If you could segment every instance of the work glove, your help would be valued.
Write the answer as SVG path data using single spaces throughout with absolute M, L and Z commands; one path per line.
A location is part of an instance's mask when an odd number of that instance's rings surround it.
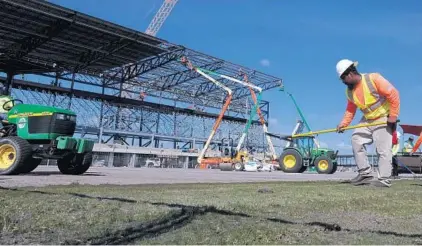
M 345 131 L 340 128 L 344 128 L 344 126 L 340 124 L 339 124 L 336 129 L 338 130 L 335 132 L 339 133 L 343 133 Z
M 395 117 L 389 116 L 387 120 L 387 125 L 393 132 L 396 131 L 397 125 L 397 121 L 398 123 L 397 117 Z

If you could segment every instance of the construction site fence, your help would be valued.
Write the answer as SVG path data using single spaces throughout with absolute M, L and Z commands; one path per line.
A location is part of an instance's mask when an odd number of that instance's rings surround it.
M 193 168 L 197 167 L 197 157 L 185 156 L 161 156 L 142 154 L 120 153 L 114 153 L 94 152 L 93 157 L 92 166 L 103 167 L 125 167 L 140 168 L 145 167 L 176 168 Z M 337 158 L 338 166 L 349 168 L 357 167 L 353 155 L 339 155 Z M 375 155 L 368 155 L 368 162 L 372 167 L 377 167 L 378 157 Z M 56 165 L 56 160 L 44 160 L 40 165 Z

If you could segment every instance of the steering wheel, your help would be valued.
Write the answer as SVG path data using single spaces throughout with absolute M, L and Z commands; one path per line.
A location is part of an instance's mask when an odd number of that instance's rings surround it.
M 23 101 L 19 99 L 13 99 L 11 100 L 10 100 L 4 103 L 2 107 L 4 110 L 9 110 L 13 107 L 15 106 L 15 101 L 22 103 L 23 103 Z M 10 102 L 12 102 L 13 106 L 9 108 L 8 106 L 6 109 L 6 105 Z

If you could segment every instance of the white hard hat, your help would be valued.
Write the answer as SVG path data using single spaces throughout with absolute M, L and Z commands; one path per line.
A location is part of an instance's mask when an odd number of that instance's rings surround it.
M 336 66 L 337 73 L 339 77 L 340 78 L 343 73 L 351 66 L 354 65 L 355 67 L 359 64 L 358 63 L 357 61 L 353 62 L 351 60 L 345 59 L 343 59 L 339 61 Z

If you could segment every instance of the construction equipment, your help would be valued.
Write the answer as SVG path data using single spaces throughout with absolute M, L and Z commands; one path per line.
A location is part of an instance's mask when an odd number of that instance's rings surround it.
M 254 107 L 251 112 L 249 118 L 235 150 L 235 154 L 233 157 L 232 163 L 229 162 L 220 164 L 220 170 L 225 171 L 233 171 L 233 163 L 234 165 L 234 170 L 239 171 L 244 170 L 244 158 L 248 156 L 247 151 L 241 151 L 242 144 L 243 144 L 247 134 L 251 125 L 256 112 L 258 112 L 263 127 L 264 133 L 268 132 L 266 125 L 261 112 L 259 106 L 261 100 L 262 92 L 262 88 L 254 85 L 247 80 L 247 75 L 241 72 L 240 75 L 243 76 L 245 81 L 242 81 L 232 77 L 204 69 L 198 68 L 200 70 L 208 74 L 220 77 L 243 85 L 248 87 L 251 93 L 252 97 L 254 101 Z M 271 150 L 273 155 L 273 159 L 276 159 L 275 152 L 273 145 L 269 136 L 266 136 Z M 257 97 L 253 89 L 257 90 L 259 93 Z
M 217 165 L 222 162 L 221 158 L 205 158 L 204 160 L 205 153 L 208 148 L 210 144 L 212 139 L 221 123 L 223 117 L 232 99 L 232 90 L 228 87 L 216 80 L 197 68 L 193 66 L 191 62 L 185 56 L 181 58 L 181 63 L 188 67 L 188 68 L 197 72 L 209 80 L 217 86 L 227 91 L 227 95 L 223 106 L 218 117 L 213 126 L 213 128 L 205 144 L 198 157 L 197 162 L 201 169 L 205 169 L 209 165 Z
M 72 137 L 74 133 L 76 125 L 76 114 L 68 110 L 47 106 L 24 104 L 21 100 L 13 99 L 3 104 L 2 107 L 8 111 L 6 119 L 1 122 L 3 126 L 0 130 L 1 135 L 0 140 L 0 175 L 7 175 L 28 173 L 34 170 L 40 164 L 43 159 L 56 159 L 58 168 L 62 174 L 66 174 L 79 175 L 85 173 L 91 166 L 94 141 Z M 12 103 L 11 108 L 4 108 L 8 103 Z
M 250 86 L 249 88 L 252 98 L 254 102 L 257 106 L 257 112 L 259 116 L 261 125 L 262 125 L 264 133 L 266 137 L 267 141 L 271 156 L 271 161 L 275 161 L 277 158 L 276 152 L 274 146 L 270 137 L 265 133 L 268 133 L 268 129 L 265 123 L 265 120 L 260 108 L 259 107 L 259 103 L 257 100 L 256 94 L 255 93 Z M 243 76 L 245 82 L 250 83 L 248 78 L 247 74 L 241 71 L 240 72 L 240 76 Z
M 422 143 L 422 126 L 418 125 L 413 125 L 403 124 L 399 126 L 403 129 L 403 134 L 409 134 L 413 135 L 418 136 L 418 138 L 411 152 L 410 153 L 399 151 L 395 157 L 398 162 L 404 169 L 399 169 L 399 172 L 406 170 L 410 172 L 415 179 L 417 177 L 415 172 L 422 173 L 422 153 L 417 151 Z
M 336 170 L 337 166 L 336 158 L 337 154 L 333 155 L 333 153 L 338 153 L 331 149 L 327 148 L 322 148 L 316 138 L 316 137 L 307 138 L 303 137 L 301 138 L 291 139 L 287 142 L 283 152 L 289 149 L 293 148 L 299 151 L 303 156 L 303 165 L 302 169 L 299 169 L 299 172 L 304 172 L 308 166 L 315 166 L 317 172 L 322 173 L 330 173 L 330 167 L 334 168 L 331 171 L 333 174 Z M 283 85 L 280 90 L 288 94 L 293 102 L 296 109 L 301 119 L 297 123 L 291 135 L 296 135 L 303 132 L 305 126 L 310 133 L 311 129 L 302 112 L 292 93 L 286 91 L 284 85 Z M 280 160 L 279 168 L 285 172 L 289 172 L 288 163 L 282 162 Z M 313 143 L 309 142 L 311 139 Z M 321 158 L 317 160 L 318 156 Z M 327 157 L 324 159 L 323 157 Z M 317 163 L 314 161 L 318 161 Z
M 275 134 L 269 133 L 268 135 L 288 142 L 279 158 L 279 167 L 283 172 L 290 173 L 302 173 L 310 166 L 315 166 L 318 173 L 325 174 L 333 174 L 337 169 L 337 162 L 336 160 L 338 151 L 334 152 L 332 149 L 315 147 L 314 136 L 306 136 L 294 138 L 290 137 L 293 136 L 298 136 L 297 132 L 300 132 L 303 128 L 304 123 L 299 120 L 294 130 L 291 136 Z
M 305 171 L 308 166 L 314 165 L 318 173 L 331 174 L 335 172 L 337 168 L 337 162 L 336 160 L 338 151 L 335 152 L 332 150 L 324 148 L 314 148 L 313 139 L 316 135 L 338 131 L 334 127 L 333 129 L 329 129 L 298 134 L 294 133 L 291 135 L 281 135 L 269 133 L 270 136 L 287 141 L 292 141 L 300 139 L 303 141 L 302 144 L 298 144 L 286 147 L 281 154 L 279 159 L 280 167 L 284 172 L 295 173 L 300 173 Z M 368 123 L 360 124 L 343 128 L 340 130 L 346 130 L 372 126 L 385 125 L 387 122 L 375 122 L 373 123 Z M 295 129 L 299 129 L 298 125 Z
M 153 19 L 150 23 L 145 32 L 147 34 L 152 36 L 156 36 L 156 35 L 167 18 L 178 1 L 179 0 L 164 0 L 160 8 L 157 12 Z
M 301 118 L 301 119 L 303 123 L 306 127 L 309 132 L 312 131 L 302 112 L 302 111 L 298 105 L 293 95 L 289 92 L 285 90 L 285 85 L 281 86 L 280 91 L 282 91 L 289 95 L 289 96 L 293 102 L 298 113 Z M 315 144 L 318 148 L 320 147 L 319 143 L 316 138 L 313 138 L 313 140 Z M 296 134 L 302 132 L 302 130 L 298 131 L 297 130 Z M 302 127 L 301 129 L 303 129 Z

